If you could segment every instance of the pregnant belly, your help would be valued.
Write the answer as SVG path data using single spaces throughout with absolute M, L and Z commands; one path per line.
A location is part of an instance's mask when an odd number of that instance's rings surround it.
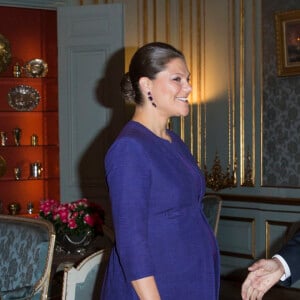
M 152 223 L 149 235 L 149 242 L 153 260 L 158 271 L 171 276 L 176 276 L 176 274 L 193 273 L 203 270 L 209 270 L 214 269 L 214 265 L 218 260 L 218 251 L 215 238 L 211 229 L 202 214 L 193 209 L 188 215 L 186 210 L 185 212 L 174 211 L 156 219 L 154 224 Z

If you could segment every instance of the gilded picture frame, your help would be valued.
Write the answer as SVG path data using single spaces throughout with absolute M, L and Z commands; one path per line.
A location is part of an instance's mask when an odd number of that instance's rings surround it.
M 300 75 L 300 10 L 294 10 L 290 11 L 280 12 L 275 14 L 276 37 L 277 63 L 277 72 L 278 76 L 291 76 Z

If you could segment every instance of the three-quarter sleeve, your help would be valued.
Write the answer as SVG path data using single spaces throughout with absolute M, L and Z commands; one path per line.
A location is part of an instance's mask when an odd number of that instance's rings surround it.
M 151 174 L 149 166 L 149 161 L 142 146 L 135 140 L 128 138 L 124 138 L 118 140 L 111 148 L 105 159 L 106 177 L 109 188 L 109 192 L 112 208 L 112 212 L 115 230 L 116 240 L 116 250 L 118 254 L 123 271 L 128 281 L 134 280 L 149 276 L 154 274 L 154 268 L 151 256 L 151 250 L 148 243 L 148 225 L 149 202 L 151 190 Z

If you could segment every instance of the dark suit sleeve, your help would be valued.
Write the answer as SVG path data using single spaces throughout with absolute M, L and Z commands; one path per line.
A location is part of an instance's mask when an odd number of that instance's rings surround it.
M 288 283 L 292 284 L 296 282 L 296 281 L 300 279 L 300 231 L 298 231 L 292 239 L 280 250 L 278 254 L 282 256 L 286 261 L 291 271 L 291 276 Z

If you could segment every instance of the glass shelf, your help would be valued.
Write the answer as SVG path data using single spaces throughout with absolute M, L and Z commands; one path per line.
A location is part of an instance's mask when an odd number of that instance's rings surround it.
M 0 145 L 0 153 L 2 148 L 3 150 L 7 148 L 9 149 L 12 148 L 16 149 L 27 148 L 27 147 L 32 148 L 36 148 L 36 149 L 40 148 L 44 148 L 47 147 L 45 148 L 57 147 L 60 145 L 56 144 L 37 144 L 39 145 L 22 144 L 18 146 L 16 145 L 14 145 L 8 144 L 4 146 Z
M 6 182 L 22 183 L 30 181 L 45 181 L 50 180 L 59 179 L 59 177 L 43 177 L 35 178 L 31 177 L 27 178 L 21 178 L 18 180 L 15 179 L 11 177 L 12 178 L 2 178 L 4 177 L 0 178 L 0 184 Z

